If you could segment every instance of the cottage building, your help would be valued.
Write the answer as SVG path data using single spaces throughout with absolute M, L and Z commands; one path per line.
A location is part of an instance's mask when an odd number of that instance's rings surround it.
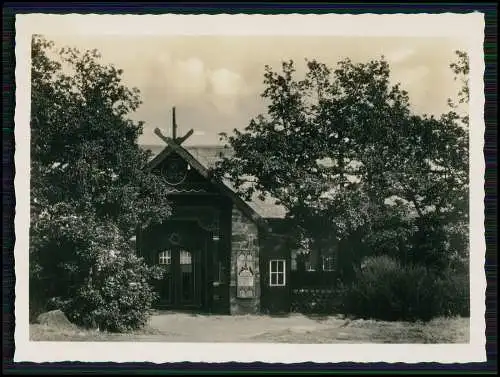
M 291 271 L 297 269 L 295 257 L 297 251 L 291 248 L 285 229 L 286 209 L 271 198 L 262 200 L 255 196 L 248 202 L 237 195 L 229 183 L 216 181 L 210 175 L 210 169 L 223 154 L 231 151 L 222 147 L 184 147 L 180 145 L 184 139 L 162 137 L 160 130 L 155 130 L 167 143 L 164 148 L 148 148 L 155 153 L 147 168 L 154 173 L 164 175 L 169 184 L 169 193 L 173 207 L 171 215 L 164 222 L 139 231 L 137 237 L 138 252 L 148 263 L 158 265 L 165 269 L 165 277 L 156 287 L 160 297 L 156 307 L 177 310 L 189 310 L 225 314 L 247 314 L 289 312 L 291 303 Z

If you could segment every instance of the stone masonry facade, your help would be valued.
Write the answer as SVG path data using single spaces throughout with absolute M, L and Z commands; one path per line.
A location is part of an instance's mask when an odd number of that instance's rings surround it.
M 249 219 L 237 208 L 233 206 L 232 215 L 231 254 L 230 293 L 230 310 L 231 314 L 256 314 L 260 312 L 260 285 L 258 228 L 256 224 Z M 238 279 L 238 275 L 242 260 L 249 261 L 253 275 L 253 285 L 245 287 L 250 293 L 241 292 L 238 282 L 242 283 L 242 278 Z M 248 278 L 245 282 L 249 282 Z

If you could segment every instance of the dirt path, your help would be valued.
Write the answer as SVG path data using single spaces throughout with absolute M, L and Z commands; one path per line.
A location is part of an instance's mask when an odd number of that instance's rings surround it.
M 340 317 L 310 318 L 303 315 L 293 314 L 286 317 L 272 317 L 260 315 L 228 316 L 187 314 L 163 312 L 152 315 L 147 330 L 133 334 L 112 334 L 103 332 L 74 330 L 64 331 L 47 328 L 42 325 L 31 325 L 31 340 L 113 341 L 197 342 L 275 342 L 298 343 L 467 343 L 469 338 L 469 318 L 439 318 L 427 323 L 388 322 L 368 320 L 350 320 Z
M 244 316 L 212 316 L 163 313 L 152 317 L 150 323 L 151 327 L 160 331 L 163 337 L 175 342 L 279 342 L 302 343 L 364 343 L 368 342 L 383 343 L 392 342 L 403 343 L 468 342 L 469 322 L 466 318 L 450 319 L 438 319 L 425 324 L 421 323 L 389 322 L 366 320 L 350 320 L 339 317 L 313 318 L 298 314 L 293 314 L 286 317 L 275 317 L 250 315 Z
M 286 317 L 274 317 L 249 315 L 237 316 L 212 316 L 181 314 L 162 314 L 153 316 L 150 322 L 151 327 L 158 330 L 175 341 L 220 342 L 239 342 L 266 341 L 270 334 L 278 334 L 288 331 L 298 334 L 304 334 L 323 331 L 335 327 L 340 327 L 346 321 L 332 318 L 327 321 L 321 321 L 310 319 L 304 316 L 294 315 Z

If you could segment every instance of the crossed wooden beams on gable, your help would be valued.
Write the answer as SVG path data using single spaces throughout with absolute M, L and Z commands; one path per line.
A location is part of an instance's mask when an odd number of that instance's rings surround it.
M 269 232 L 271 229 L 265 220 L 231 189 L 226 184 L 219 180 L 215 180 L 207 168 L 203 165 L 186 150 L 183 147 L 179 146 L 195 132 L 192 129 L 183 136 L 178 138 L 176 137 L 175 106 L 173 109 L 173 126 L 172 137 L 168 137 L 162 134 L 161 130 L 159 128 L 155 128 L 154 133 L 168 145 L 168 146 L 148 164 L 148 169 L 151 170 L 160 163 L 172 150 L 180 156 L 202 176 L 207 179 L 217 187 L 223 195 L 229 197 L 238 208 L 266 232 Z
M 177 137 L 177 129 L 176 118 L 175 107 L 173 107 L 172 112 L 172 136 L 171 138 L 163 135 L 160 129 L 159 128 L 155 128 L 154 133 L 167 144 L 170 145 L 173 143 L 177 145 L 180 145 L 186 140 L 194 133 L 193 129 L 189 130 L 185 135 L 181 137 Z

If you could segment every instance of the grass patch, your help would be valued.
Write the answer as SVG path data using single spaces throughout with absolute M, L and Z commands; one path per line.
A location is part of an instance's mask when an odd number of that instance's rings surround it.
M 147 326 L 143 329 L 125 333 L 113 333 L 105 331 L 92 330 L 80 328 L 75 326 L 73 329 L 67 328 L 58 328 L 53 326 L 41 324 L 30 324 L 30 341 L 83 341 L 87 342 L 94 341 L 132 341 L 137 338 L 152 336 L 162 336 L 166 334 L 157 329 Z

